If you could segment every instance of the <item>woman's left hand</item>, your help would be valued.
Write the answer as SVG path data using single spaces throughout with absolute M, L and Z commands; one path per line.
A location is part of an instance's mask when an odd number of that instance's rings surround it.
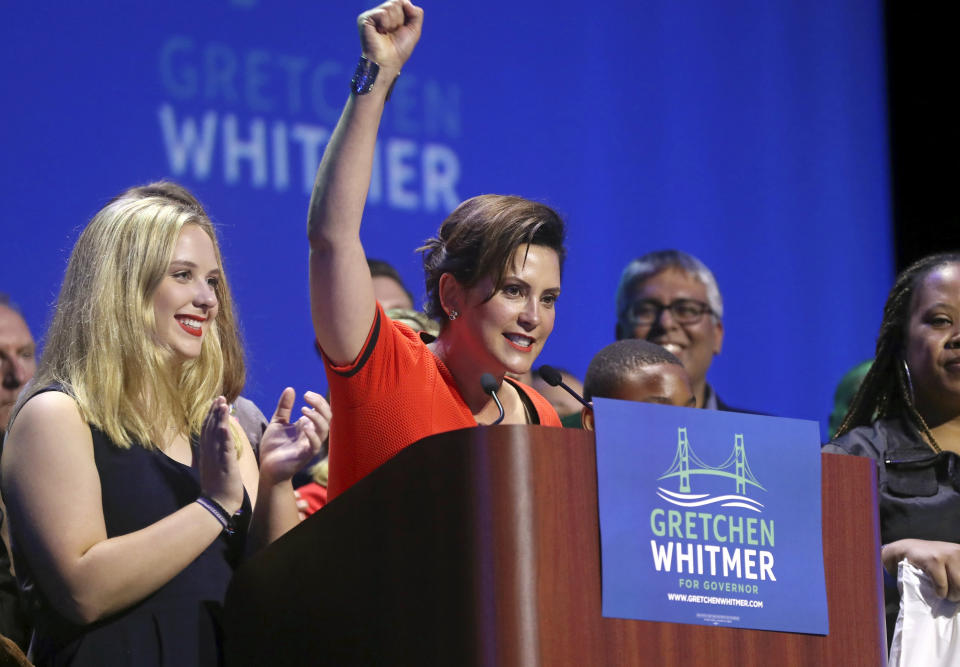
M 262 481 L 277 483 L 289 480 L 320 452 L 322 444 L 328 433 L 331 414 L 329 403 L 319 394 L 308 391 L 303 396 L 309 407 L 301 408 L 302 416 L 291 424 L 290 419 L 295 400 L 295 392 L 293 388 L 287 387 L 281 394 L 276 410 L 260 441 L 260 474 Z

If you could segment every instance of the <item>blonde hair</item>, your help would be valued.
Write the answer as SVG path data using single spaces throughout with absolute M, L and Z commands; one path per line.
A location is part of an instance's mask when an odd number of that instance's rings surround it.
M 214 228 L 200 205 L 158 193 L 146 196 L 132 190 L 109 202 L 87 225 L 73 249 L 33 385 L 19 400 L 14 417 L 24 402 L 43 388 L 55 385 L 74 398 L 84 419 L 107 434 L 118 445 L 125 448 L 135 443 L 151 450 L 161 443 L 169 429 L 189 435 L 198 433 L 211 400 L 222 393 L 232 403 L 242 390 L 245 372 L 242 349 L 233 305 Z M 157 341 L 153 297 L 168 268 L 179 234 L 186 224 L 199 226 L 211 239 L 221 277 L 215 289 L 219 308 L 208 336 L 203 336 L 200 356 L 178 365 L 171 364 L 172 351 Z

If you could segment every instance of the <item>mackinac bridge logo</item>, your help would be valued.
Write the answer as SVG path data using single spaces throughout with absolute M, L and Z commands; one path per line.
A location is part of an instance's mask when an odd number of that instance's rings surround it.
M 686 427 L 679 427 L 677 449 L 675 457 L 671 465 L 657 480 L 679 479 L 678 491 L 673 491 L 658 486 L 657 495 L 664 500 L 674 505 L 691 508 L 718 504 L 724 507 L 738 507 L 762 513 L 763 504 L 746 496 L 748 486 L 767 491 L 759 482 L 751 470 L 746 455 L 743 434 L 735 434 L 733 451 L 725 461 L 717 466 L 709 466 L 699 458 L 689 445 Z M 735 492 L 718 494 L 702 493 L 692 493 L 691 477 L 700 476 L 730 479 Z

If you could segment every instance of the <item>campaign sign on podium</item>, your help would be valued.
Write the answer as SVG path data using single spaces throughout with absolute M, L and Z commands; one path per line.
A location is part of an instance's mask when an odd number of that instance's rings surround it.
M 828 618 L 822 551 L 819 431 L 816 422 L 602 399 L 594 399 L 602 555 L 603 615 L 609 617 L 819 634 L 828 634 Z

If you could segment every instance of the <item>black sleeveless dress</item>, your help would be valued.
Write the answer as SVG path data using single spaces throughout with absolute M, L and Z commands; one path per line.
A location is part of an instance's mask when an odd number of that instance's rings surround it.
M 228 583 L 242 553 L 250 514 L 250 503 L 245 494 L 242 512 L 247 519 L 234 536 L 220 535 L 199 557 L 160 589 L 130 608 L 90 625 L 79 626 L 66 619 L 55 610 L 34 578 L 22 553 L 15 553 L 17 573 L 35 623 L 34 658 L 35 665 L 114 666 L 201 666 L 222 664 L 221 609 Z M 151 451 L 135 445 L 123 450 L 98 429 L 91 427 L 95 460 L 101 483 L 103 510 L 108 538 L 137 531 L 194 502 L 200 492 L 198 472 L 158 451 Z M 162 551 L 163 543 L 155 546 Z

